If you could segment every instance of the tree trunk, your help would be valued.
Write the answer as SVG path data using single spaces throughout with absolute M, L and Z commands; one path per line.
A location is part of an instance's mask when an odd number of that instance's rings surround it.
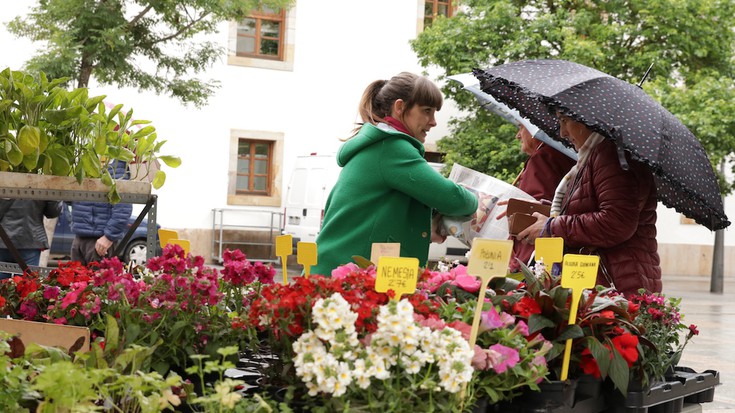
M 713 258 L 711 276 L 711 283 L 710 292 L 715 293 L 722 294 L 724 290 L 724 229 L 720 229 L 715 232 L 715 237 L 713 249 Z M 723 160 L 720 165 L 721 171 L 724 176 L 725 168 L 725 161 Z M 725 201 L 723 196 L 723 208 Z

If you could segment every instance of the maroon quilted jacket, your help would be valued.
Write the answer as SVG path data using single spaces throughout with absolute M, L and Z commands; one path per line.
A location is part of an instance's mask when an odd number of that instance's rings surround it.
M 657 251 L 656 230 L 656 188 L 652 173 L 646 165 L 628 159 L 630 168 L 626 171 L 621 168 L 615 144 L 610 139 L 605 139 L 590 151 L 588 162 L 578 173 L 578 182 L 571 195 L 567 195 L 562 206 L 562 214 L 551 222 L 552 235 L 564 238 L 567 253 L 587 253 L 593 251 L 599 254 L 617 289 L 625 294 L 636 293 L 640 287 L 652 292 L 662 292 L 660 261 Z M 603 274 L 598 272 L 598 284 L 608 285 Z

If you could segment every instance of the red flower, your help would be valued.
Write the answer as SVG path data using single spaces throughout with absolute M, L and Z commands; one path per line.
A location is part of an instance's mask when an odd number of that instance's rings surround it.
M 596 378 L 600 378 L 601 374 L 599 367 L 596 361 L 587 347 L 582 351 L 581 356 L 582 356 L 579 363 L 580 367 L 585 374 L 591 375 Z
M 639 340 L 638 337 L 629 333 L 626 333 L 615 337 L 611 340 L 615 348 L 627 362 L 629 368 L 638 360 L 638 352 L 637 348 Z
M 540 314 L 541 310 L 537 302 L 533 298 L 525 296 L 513 305 L 512 309 L 513 313 L 521 317 L 527 318 L 534 314 Z
M 697 335 L 699 334 L 699 330 L 698 330 L 696 325 L 692 324 L 688 327 L 691 335 Z

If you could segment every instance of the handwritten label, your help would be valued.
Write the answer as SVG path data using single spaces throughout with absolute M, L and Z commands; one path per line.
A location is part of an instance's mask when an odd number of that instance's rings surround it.
M 487 285 L 490 279 L 497 276 L 502 276 L 507 275 L 508 265 L 513 245 L 512 240 L 497 240 L 477 238 L 473 241 L 467 270 L 468 274 L 481 278 L 482 282 L 478 293 L 478 297 L 470 335 L 470 347 L 474 347 L 479 328 L 482 309 L 485 299 Z
M 400 243 L 373 243 L 371 249 L 371 254 L 370 261 L 373 263 L 377 263 L 381 256 L 396 257 L 400 257 Z
M 467 271 L 471 275 L 476 276 L 486 281 L 493 277 L 506 275 L 507 273 L 510 256 L 512 250 L 513 242 L 509 240 L 475 239 L 472 245 Z
M 553 237 L 551 238 L 537 238 L 535 241 L 535 256 L 537 261 L 542 259 L 547 268 L 551 268 L 553 263 L 561 263 L 563 259 L 564 240 L 559 237 Z
M 400 300 L 401 295 L 415 292 L 418 278 L 419 262 L 417 258 L 401 257 L 391 257 L 383 256 L 379 258 L 377 270 L 375 288 L 376 292 L 387 292 L 392 289 L 395 293 L 394 300 Z
M 571 288 L 576 291 L 578 289 L 592 288 L 595 286 L 599 264 L 599 256 L 593 255 L 586 255 L 568 254 L 563 257 L 562 279 L 561 283 L 563 288 Z
M 310 274 L 310 267 L 317 264 L 317 244 L 312 242 L 297 242 L 297 263 L 304 266 L 304 274 L 307 279 Z
M 563 257 L 562 279 L 561 282 L 562 287 L 572 289 L 571 301 L 568 324 L 576 324 L 578 306 L 583 289 L 593 288 L 596 283 L 597 271 L 599 264 L 599 257 L 595 255 L 586 255 L 568 254 Z M 562 364 L 562 369 L 560 377 L 563 382 L 567 379 L 571 357 L 572 338 L 566 340 Z

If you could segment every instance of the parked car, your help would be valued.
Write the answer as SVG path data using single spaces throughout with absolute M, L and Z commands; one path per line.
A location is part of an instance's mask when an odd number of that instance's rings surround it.
M 62 202 L 62 211 L 58 218 L 50 247 L 50 251 L 49 258 L 53 260 L 66 260 L 70 259 L 70 253 L 74 235 L 71 231 L 71 206 L 65 202 Z M 134 231 L 124 248 L 122 248 L 119 257 L 125 263 L 134 263 L 137 265 L 144 264 L 147 259 L 147 229 L 148 221 L 144 218 L 140 224 Z M 138 215 L 134 215 L 129 218 L 128 227 L 133 225 Z M 156 244 L 158 247 L 155 255 L 160 255 L 160 244 L 156 230 Z M 157 224 L 157 230 L 161 226 Z

